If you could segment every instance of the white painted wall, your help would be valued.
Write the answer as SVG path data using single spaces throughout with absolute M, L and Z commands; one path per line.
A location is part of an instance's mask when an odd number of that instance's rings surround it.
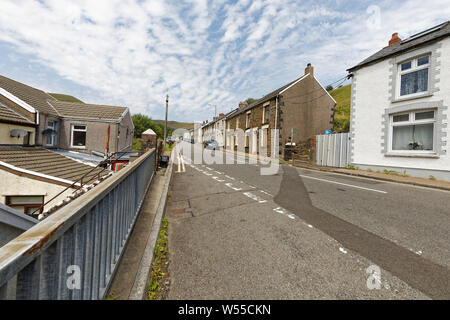
M 17 175 L 4 170 L 0 170 L 0 202 L 5 204 L 5 196 L 11 196 L 15 195 L 17 196 L 44 195 L 44 203 L 66 188 L 66 187 L 37 180 Z M 69 189 L 56 198 L 44 207 L 44 212 L 67 197 L 67 196 L 72 194 L 73 189 Z
M 450 107 L 450 37 L 439 42 L 443 45 L 438 51 L 441 55 L 438 59 L 440 71 L 440 80 L 436 85 L 441 89 L 432 96 L 401 102 L 390 103 L 389 83 L 390 69 L 389 58 L 375 64 L 363 68 L 356 71 L 353 79 L 355 87 L 354 106 L 352 130 L 355 135 L 353 142 L 353 150 L 354 156 L 352 160 L 353 164 L 393 167 L 405 168 L 408 174 L 408 168 L 450 171 L 450 157 L 449 140 L 446 146 L 446 155 L 441 155 L 436 159 L 432 158 L 406 157 L 386 157 L 382 151 L 383 135 L 383 127 L 382 123 L 385 109 L 419 102 L 429 102 L 443 100 L 445 106 Z M 450 128 L 447 124 L 447 141 L 450 137 Z M 450 117 L 447 110 L 447 118 Z

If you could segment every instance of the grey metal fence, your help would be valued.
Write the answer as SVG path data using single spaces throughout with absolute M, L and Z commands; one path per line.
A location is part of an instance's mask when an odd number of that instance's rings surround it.
M 71 299 L 75 300 L 104 298 L 121 257 L 125 245 L 131 232 L 148 188 L 155 172 L 155 162 L 156 152 L 152 150 L 143 155 L 116 174 L 82 196 L 73 201 L 45 220 L 39 223 L 0 249 L 0 299 Z
M 349 133 L 339 133 L 337 134 L 316 135 L 316 164 L 323 166 L 338 167 L 347 167 L 349 164 Z

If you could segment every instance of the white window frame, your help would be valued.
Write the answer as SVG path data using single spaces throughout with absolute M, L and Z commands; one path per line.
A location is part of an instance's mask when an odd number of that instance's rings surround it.
M 425 95 L 429 94 L 430 90 L 431 58 L 432 58 L 430 52 L 413 58 L 401 61 L 397 65 L 397 83 L 396 85 L 397 89 L 396 95 L 396 99 L 402 99 L 419 97 Z M 403 75 L 418 71 L 424 69 L 428 69 L 428 73 L 427 90 L 425 91 L 409 94 L 401 95 L 401 79 Z M 428 56 L 428 63 L 424 65 L 418 66 L 418 60 Z M 401 66 L 407 62 L 411 62 L 411 68 L 403 71 L 401 70 Z
M 437 109 L 425 109 L 423 110 L 418 110 L 396 113 L 390 114 L 389 117 L 390 132 L 389 137 L 389 153 L 402 154 L 409 155 L 418 154 L 422 154 L 426 155 L 433 154 L 433 155 L 437 153 L 436 148 L 436 125 Z M 424 124 L 433 123 L 433 150 L 393 150 L 393 131 L 394 127 L 401 126 L 407 126 Z M 432 119 L 415 120 L 415 113 L 429 112 L 434 111 L 434 118 Z M 393 122 L 393 117 L 396 116 L 404 115 L 406 114 L 410 115 L 408 121 Z
M 87 135 L 87 125 L 83 124 L 72 124 L 71 127 L 71 144 L 70 142 L 71 148 L 82 149 L 86 149 Z M 73 143 L 73 135 L 74 131 L 81 132 L 85 132 L 86 134 L 86 138 L 85 145 L 83 146 L 74 146 Z M 75 126 L 83 126 L 85 127 L 84 131 L 83 129 L 75 129 Z
M 46 146 L 56 146 L 57 144 L 57 139 L 58 125 L 58 121 L 52 119 L 48 119 L 50 120 L 47 120 L 47 129 L 51 129 L 55 131 L 57 133 L 55 134 L 50 136 L 51 138 L 51 144 L 47 143 L 47 140 L 48 136 L 45 137 L 45 140 Z M 53 124 L 53 126 L 49 126 L 49 122 L 52 122 Z M 56 130 L 55 127 L 55 123 L 56 125 Z

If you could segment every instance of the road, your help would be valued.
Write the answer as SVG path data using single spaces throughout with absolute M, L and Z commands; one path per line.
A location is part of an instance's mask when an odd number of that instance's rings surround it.
M 309 170 L 282 165 L 276 175 L 261 175 L 262 164 L 209 164 L 208 160 L 198 163 L 199 156 L 203 150 L 197 145 L 194 149 L 195 156 L 191 156 L 187 150 L 192 146 L 185 146 L 183 159 L 184 167 L 176 164 L 166 214 L 169 218 L 170 282 L 169 298 L 176 299 L 450 299 L 450 275 L 450 192 Z M 223 163 L 237 162 L 235 156 L 225 152 Z

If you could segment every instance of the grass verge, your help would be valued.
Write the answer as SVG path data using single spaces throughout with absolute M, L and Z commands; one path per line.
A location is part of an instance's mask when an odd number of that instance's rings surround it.
M 168 290 L 169 281 L 168 278 L 168 238 L 167 234 L 168 226 L 168 218 L 163 218 L 161 228 L 154 251 L 154 259 L 152 265 L 152 269 L 148 286 L 147 291 L 148 295 L 147 300 L 160 300 L 164 299 Z

